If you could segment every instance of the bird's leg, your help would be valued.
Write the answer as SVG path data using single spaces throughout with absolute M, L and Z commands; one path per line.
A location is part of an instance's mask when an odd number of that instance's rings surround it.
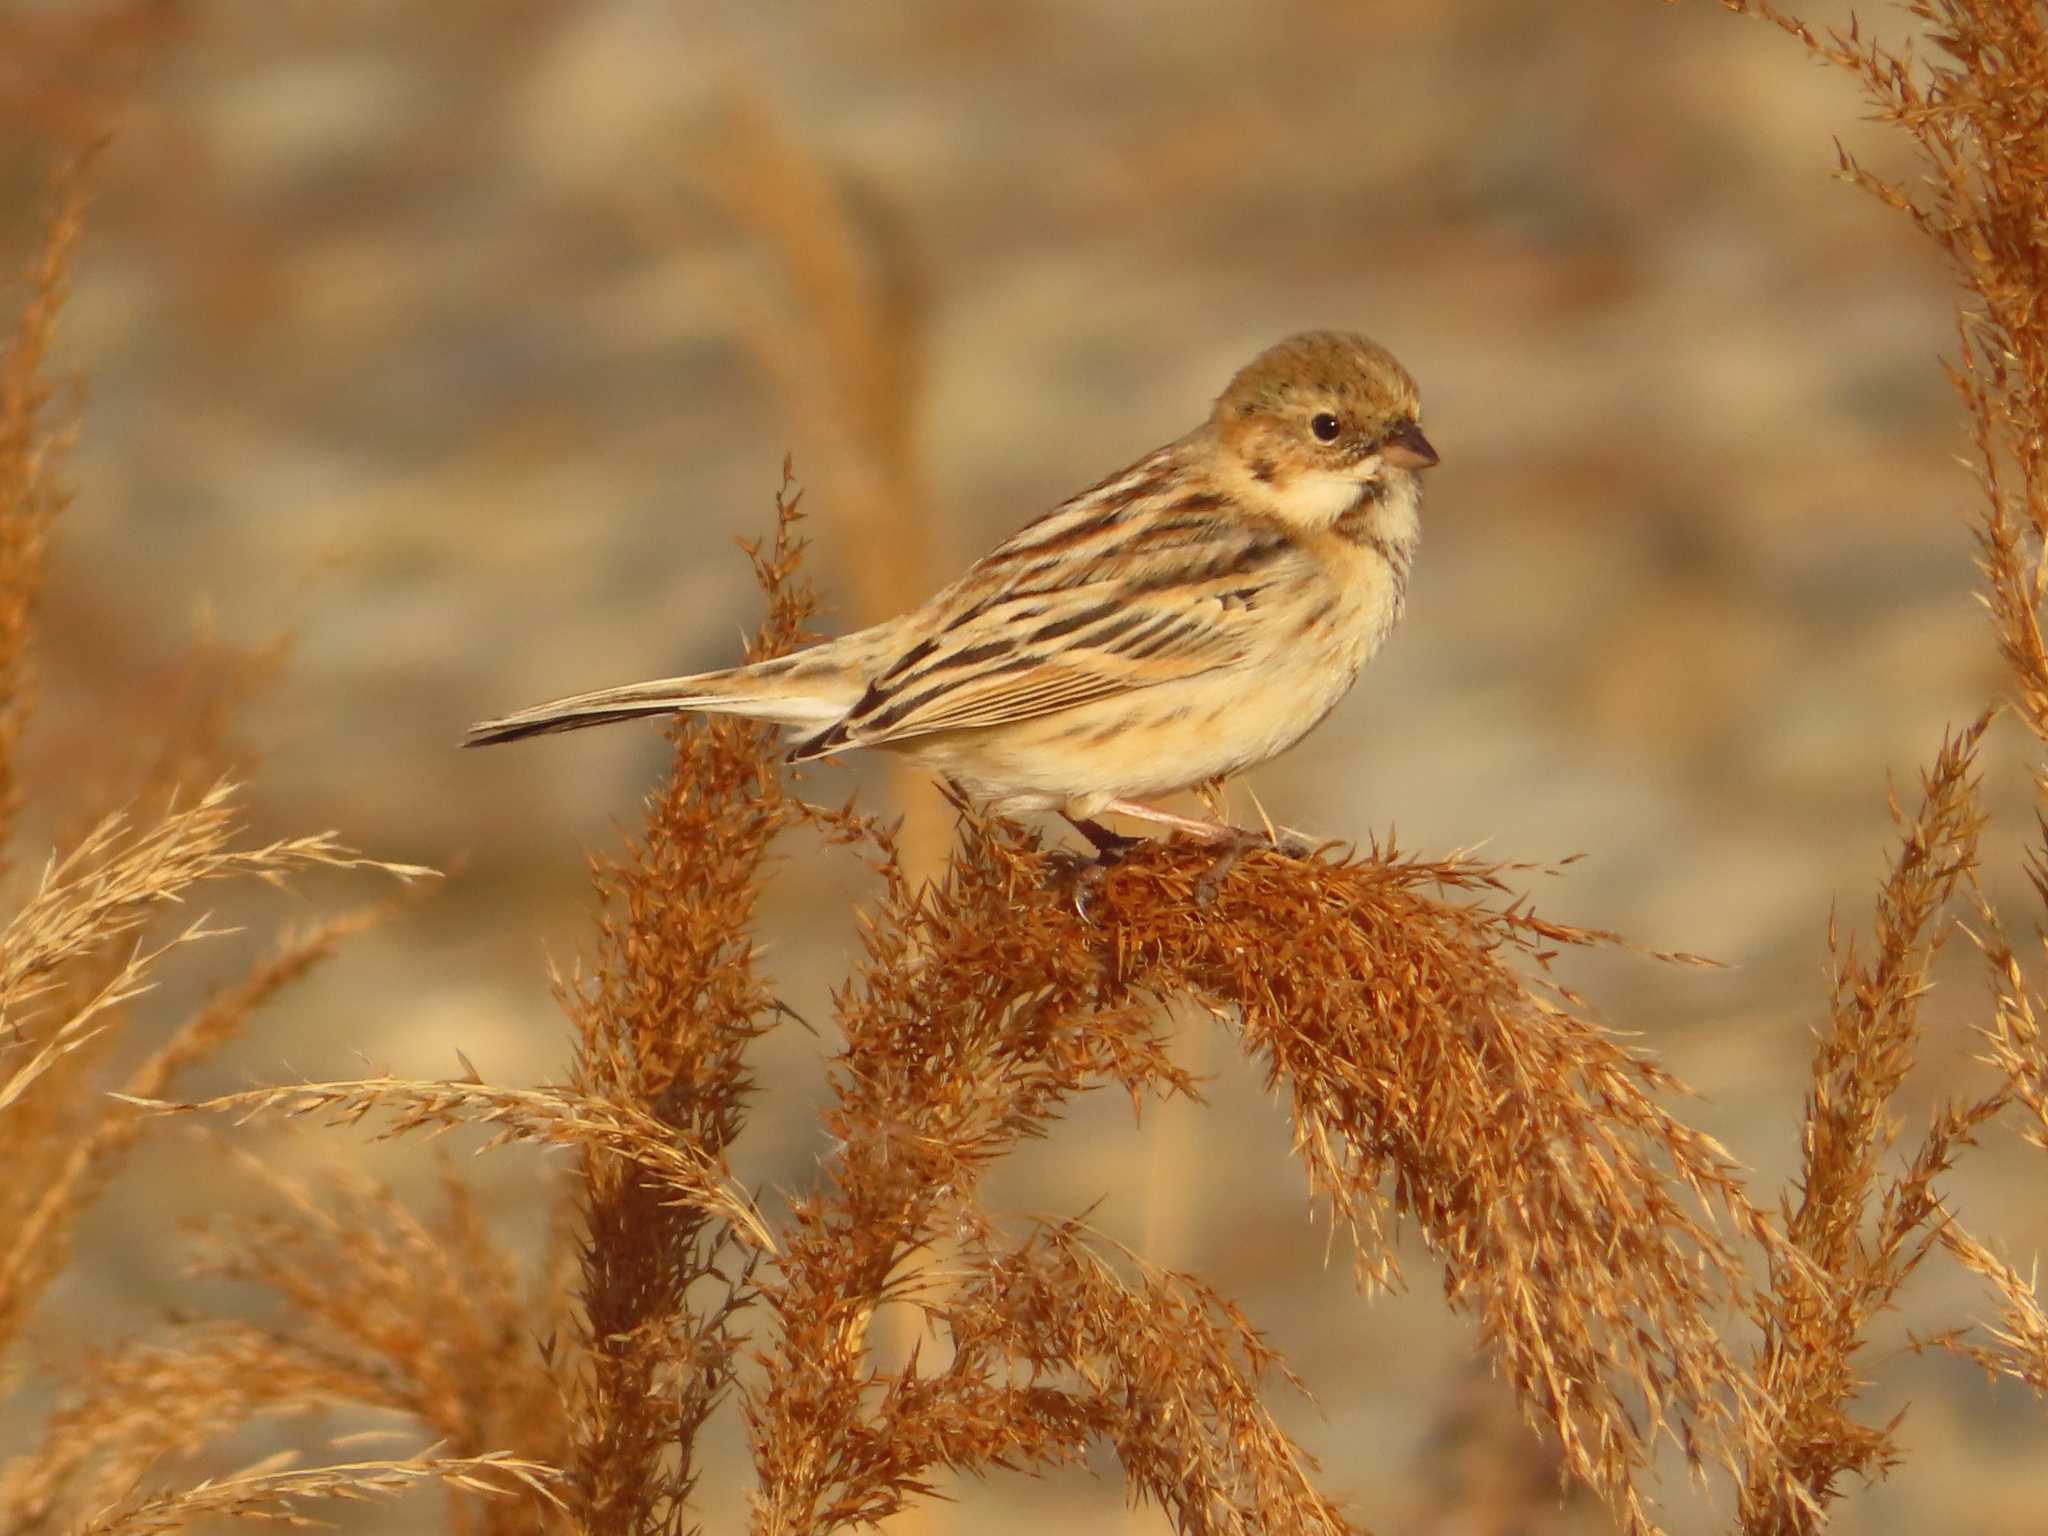
M 1317 844 L 1299 834 L 1283 829 L 1260 832 L 1249 831 L 1226 823 L 1181 816 L 1136 801 L 1114 800 L 1103 807 L 1104 811 L 1154 823 L 1208 845 L 1229 849 L 1233 857 L 1251 848 L 1268 847 L 1293 857 L 1304 857 L 1313 852 Z
M 1118 861 L 1132 849 L 1144 842 L 1143 838 L 1118 833 L 1095 820 L 1067 815 L 1066 819 L 1093 846 L 1098 864 L 1110 864 Z
M 1104 807 L 1106 811 L 1151 822 L 1182 833 L 1219 851 L 1215 860 L 1197 882 L 1194 893 L 1198 905 L 1207 906 L 1213 901 L 1226 875 L 1244 853 L 1255 848 L 1270 848 L 1297 859 L 1313 853 L 1315 845 L 1301 836 L 1281 830 L 1253 832 L 1224 823 L 1185 817 L 1134 801 L 1113 800 Z
M 1220 844 L 1232 841 L 1242 836 L 1240 830 L 1225 823 L 1182 816 L 1136 801 L 1119 799 L 1111 801 L 1101 808 L 1105 811 L 1152 823 L 1183 834 L 1205 844 Z

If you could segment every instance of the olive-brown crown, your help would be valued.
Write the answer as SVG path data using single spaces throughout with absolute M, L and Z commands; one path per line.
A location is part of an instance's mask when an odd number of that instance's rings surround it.
M 1364 336 L 1349 332 L 1315 331 L 1293 335 L 1266 349 L 1237 372 L 1215 404 L 1215 424 L 1227 438 L 1240 423 L 1261 417 L 1305 424 L 1324 411 L 1336 415 L 1350 433 L 1383 430 L 1399 421 L 1418 418 L 1419 394 L 1414 380 L 1389 351 Z

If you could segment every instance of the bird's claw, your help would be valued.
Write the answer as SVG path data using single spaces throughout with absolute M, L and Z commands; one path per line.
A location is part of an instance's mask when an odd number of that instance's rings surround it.
M 1071 900 L 1076 914 L 1083 922 L 1092 922 L 1089 909 L 1090 898 L 1105 886 L 1109 864 L 1115 861 L 1099 857 L 1088 862 L 1077 872 Z
M 1109 868 L 1121 860 L 1123 850 L 1106 850 L 1089 856 L 1065 850 L 1055 850 L 1048 855 L 1047 862 L 1051 877 L 1048 884 L 1069 886 L 1068 897 L 1077 916 L 1084 921 L 1092 921 L 1089 908 L 1091 900 L 1103 887 Z

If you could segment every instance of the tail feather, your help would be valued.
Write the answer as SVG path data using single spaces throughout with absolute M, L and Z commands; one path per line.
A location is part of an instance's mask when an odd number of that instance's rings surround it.
M 780 724 L 822 726 L 840 718 L 852 704 L 858 686 L 834 675 L 813 679 L 817 686 L 807 688 L 791 677 L 790 657 L 777 662 L 616 687 L 554 700 L 471 726 L 465 747 L 477 747 L 626 720 L 689 711 L 732 713 Z

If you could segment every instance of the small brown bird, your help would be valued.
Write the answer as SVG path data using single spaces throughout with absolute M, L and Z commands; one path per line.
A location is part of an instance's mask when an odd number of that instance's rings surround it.
M 1168 813 L 1145 802 L 1262 763 L 1302 739 L 1346 693 L 1400 616 L 1418 534 L 1419 473 L 1439 460 L 1420 428 L 1416 384 L 1387 350 L 1356 334 L 1315 331 L 1280 341 L 1237 373 L 1203 424 L 1029 524 L 912 612 L 772 661 L 567 697 L 473 726 L 469 746 L 683 710 L 735 713 L 807 731 L 791 754 L 799 761 L 864 746 L 902 752 L 997 812 L 1061 811 L 1103 850 L 1124 842 L 1094 820 L 1113 812 L 1220 842 L 1241 837 L 1237 829 Z

